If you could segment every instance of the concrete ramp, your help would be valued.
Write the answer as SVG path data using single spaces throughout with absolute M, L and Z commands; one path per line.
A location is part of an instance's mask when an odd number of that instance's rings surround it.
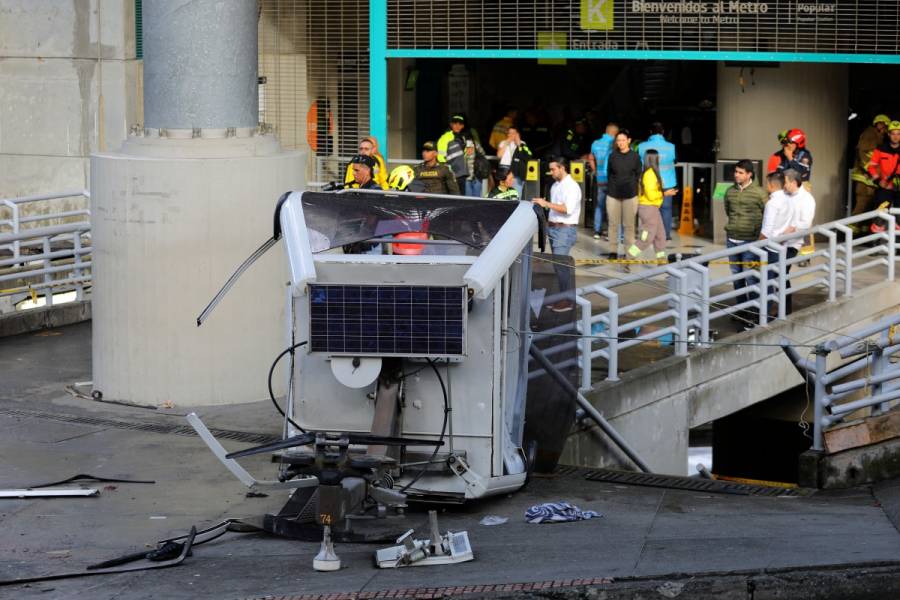
M 624 372 L 620 380 L 600 382 L 585 395 L 657 473 L 684 474 L 687 459 L 689 430 L 773 397 L 804 382 L 779 345 L 782 336 L 792 340 L 804 357 L 812 350 L 811 346 L 839 333 L 844 334 L 868 325 L 897 310 L 900 305 L 900 285 L 890 280 L 857 291 L 853 296 L 819 304 L 793 314 L 787 319 L 721 340 L 721 344 L 683 356 L 675 356 Z M 571 434 L 561 460 L 565 464 L 631 469 L 632 465 L 594 427 Z M 833 355 L 829 367 L 841 365 L 838 355 Z

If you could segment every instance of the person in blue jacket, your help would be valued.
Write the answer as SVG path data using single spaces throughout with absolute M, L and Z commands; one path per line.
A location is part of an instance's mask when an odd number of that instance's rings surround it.
M 594 239 L 600 239 L 603 220 L 606 210 L 607 182 L 607 160 L 613 148 L 615 138 L 619 131 L 617 123 L 610 122 L 607 126 L 604 134 L 592 143 L 589 161 L 591 168 L 595 172 L 596 182 L 596 199 L 593 224 Z
M 659 154 L 659 167 L 664 191 L 677 188 L 677 179 L 675 167 L 676 159 L 675 145 L 664 139 L 664 128 L 661 123 L 656 122 L 651 125 L 651 134 L 647 141 L 642 142 L 637 149 L 643 164 L 646 151 L 653 149 Z M 666 233 L 666 239 L 670 241 L 673 222 L 673 210 L 672 201 L 673 195 L 666 194 L 660 209 Z

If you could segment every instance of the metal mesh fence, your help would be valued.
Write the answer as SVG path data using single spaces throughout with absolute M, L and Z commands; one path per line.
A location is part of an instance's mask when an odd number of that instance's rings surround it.
M 784 52 L 897 54 L 900 13 L 897 0 L 538 0 L 529 3 L 512 0 L 388 0 L 388 47 L 392 49 L 490 49 L 523 50 L 541 49 Z
M 265 81 L 260 87 L 260 121 L 276 131 L 283 146 L 307 150 L 309 154 L 308 178 L 318 180 L 338 178 L 342 157 L 354 154 L 359 137 L 368 134 L 369 86 L 368 3 L 348 0 L 261 0 L 259 24 L 259 74 Z

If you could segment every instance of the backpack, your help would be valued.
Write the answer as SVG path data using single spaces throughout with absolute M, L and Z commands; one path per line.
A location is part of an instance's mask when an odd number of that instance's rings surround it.
M 491 175 L 491 162 L 483 153 L 476 153 L 474 160 L 473 171 L 474 169 L 474 178 L 479 180 L 486 179 Z

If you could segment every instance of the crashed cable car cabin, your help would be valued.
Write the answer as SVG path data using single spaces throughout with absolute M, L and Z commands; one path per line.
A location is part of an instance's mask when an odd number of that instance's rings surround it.
M 287 409 L 295 425 L 307 430 L 356 432 L 445 442 L 440 446 L 371 446 L 360 450 L 392 458 L 394 467 L 385 471 L 389 485 L 413 498 L 457 502 L 516 490 L 525 482 L 527 462 L 522 447 L 527 378 L 528 347 L 520 333 L 527 331 L 531 244 L 539 225 L 530 203 L 353 191 L 335 193 L 291 192 L 281 204 L 279 219 L 290 266 L 289 319 L 293 340 L 308 342 L 294 355 Z

